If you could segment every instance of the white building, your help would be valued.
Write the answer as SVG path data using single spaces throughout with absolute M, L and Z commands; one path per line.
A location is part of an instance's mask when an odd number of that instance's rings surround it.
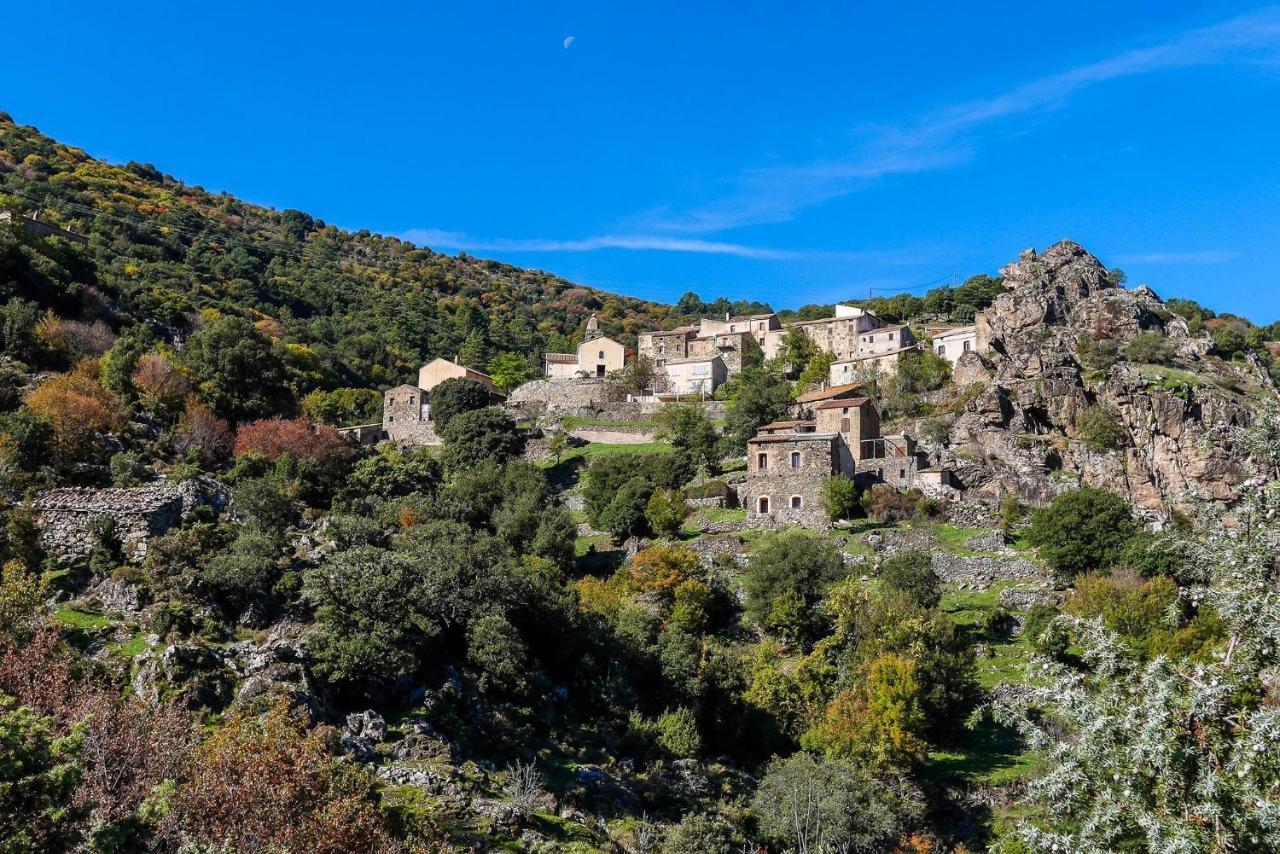
M 546 353 L 544 358 L 545 374 L 549 379 L 570 379 L 585 375 L 589 377 L 603 378 L 610 373 L 622 370 L 625 364 L 625 347 L 620 343 L 604 335 L 584 341 L 573 354 Z
M 684 359 L 668 360 L 663 368 L 667 378 L 667 392 L 679 395 L 700 395 L 709 396 L 728 379 L 728 371 L 723 359 L 719 355 L 710 357 L 696 357 Z
M 939 332 L 933 336 L 932 341 L 933 350 L 936 354 L 945 358 L 953 364 L 965 353 L 976 350 L 977 334 L 975 325 L 956 327 Z

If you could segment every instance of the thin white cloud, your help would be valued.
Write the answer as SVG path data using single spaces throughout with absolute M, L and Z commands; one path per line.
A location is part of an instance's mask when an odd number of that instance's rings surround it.
M 610 249 L 641 250 L 727 255 L 764 260 L 781 260 L 799 257 L 804 253 L 718 241 L 660 235 L 605 235 L 569 240 L 533 238 L 525 239 L 487 238 L 474 237 L 459 232 L 434 229 L 412 229 L 402 235 L 405 240 L 430 246 L 454 248 L 471 251 L 524 252 L 586 252 Z
M 1206 250 L 1186 252 L 1161 252 L 1139 253 L 1119 256 L 1116 260 L 1121 264 L 1207 264 L 1207 265 L 1224 263 L 1240 256 L 1238 252 L 1223 250 Z
M 1280 7 L 1271 7 L 1203 28 L 1194 29 L 1148 46 L 1128 49 L 1107 58 L 1024 83 L 998 95 L 959 103 L 886 127 L 868 129 L 857 149 L 842 158 L 752 171 L 740 178 L 738 191 L 723 199 L 674 215 L 669 210 L 652 213 L 641 220 L 650 228 L 680 232 L 713 232 L 746 225 L 785 221 L 802 209 L 851 193 L 879 177 L 939 170 L 969 159 L 982 134 L 1007 120 L 1061 108 L 1072 95 L 1096 85 L 1142 75 L 1228 60 L 1243 62 L 1274 61 L 1280 42 Z

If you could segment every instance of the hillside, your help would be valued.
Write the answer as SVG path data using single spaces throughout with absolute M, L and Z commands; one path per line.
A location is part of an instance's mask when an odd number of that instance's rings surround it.
M 828 375 L 831 354 L 808 347 L 742 369 L 715 400 L 671 405 L 621 400 L 613 379 L 554 384 L 572 404 L 521 406 L 552 383 L 526 383 L 502 405 L 480 384 L 451 378 L 430 391 L 431 445 L 355 445 L 330 425 L 377 417 L 384 386 L 405 378 L 428 356 L 455 353 L 513 384 L 530 375 L 543 348 L 565 349 L 593 310 L 613 334 L 756 306 L 688 295 L 673 309 L 592 291 L 540 273 L 438 253 L 188 188 L 144 165 L 110 166 L 5 120 L 0 132 L 0 318 L 0 850 L 54 852 L 378 852 L 493 851 L 658 854 L 886 852 L 1247 851 L 1280 850 L 1280 766 L 1271 754 L 1280 725 L 1280 425 L 1268 331 L 1132 288 L 1079 245 L 1063 241 L 958 287 L 876 306 L 924 330 L 931 321 L 975 322 L 974 347 L 953 365 L 927 347 L 865 377 L 886 432 L 906 431 L 967 489 L 925 493 L 921 481 L 860 483 L 819 470 L 814 531 L 751 516 L 739 498 L 751 475 L 742 444 Z M 417 390 L 389 410 L 423 417 Z
M 16 215 L 38 211 L 41 219 L 87 237 L 87 245 L 66 244 L 55 250 L 17 244 L 7 236 L 0 245 L 0 264 L 5 280 L 19 283 L 18 293 L 0 293 L 0 303 L 16 295 L 73 319 L 106 319 L 114 328 L 145 320 L 173 340 L 188 335 L 207 311 L 251 318 L 281 343 L 305 348 L 326 385 L 366 386 L 397 383 L 428 358 L 461 354 L 473 367 L 484 368 L 497 353 L 513 353 L 540 367 L 543 349 L 565 351 L 592 311 L 598 313 L 604 330 L 625 340 L 662 322 L 669 310 L 664 306 L 581 287 L 552 275 L 463 256 L 451 257 L 366 231 L 346 232 L 297 210 L 275 211 L 191 186 L 146 164 L 112 165 L 50 138 L 0 112 L 0 197 Z

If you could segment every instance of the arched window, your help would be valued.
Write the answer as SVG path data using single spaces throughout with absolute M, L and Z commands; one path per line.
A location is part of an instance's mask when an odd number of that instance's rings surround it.
M 603 360 L 604 356 L 604 350 L 603 352 L 602 350 L 598 352 L 598 358 Z
M 766 496 L 760 496 L 758 499 L 758 512 L 763 515 L 769 513 L 769 498 Z
M 792 510 L 799 510 L 803 508 L 803 501 L 802 497 L 798 495 L 795 495 L 790 497 L 790 505 Z

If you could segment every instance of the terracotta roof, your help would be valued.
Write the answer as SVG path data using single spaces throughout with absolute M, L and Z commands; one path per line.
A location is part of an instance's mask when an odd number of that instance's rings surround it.
M 836 433 L 783 433 L 781 434 L 758 435 L 749 440 L 747 444 L 773 443 L 795 441 L 831 441 L 838 437 Z
M 821 410 L 846 408 L 856 406 L 861 406 L 871 399 L 863 394 L 859 396 L 828 401 L 817 404 L 812 408 Z
M 862 383 L 850 383 L 809 392 L 796 398 L 796 403 L 811 403 L 838 397 L 854 391 L 862 387 Z

